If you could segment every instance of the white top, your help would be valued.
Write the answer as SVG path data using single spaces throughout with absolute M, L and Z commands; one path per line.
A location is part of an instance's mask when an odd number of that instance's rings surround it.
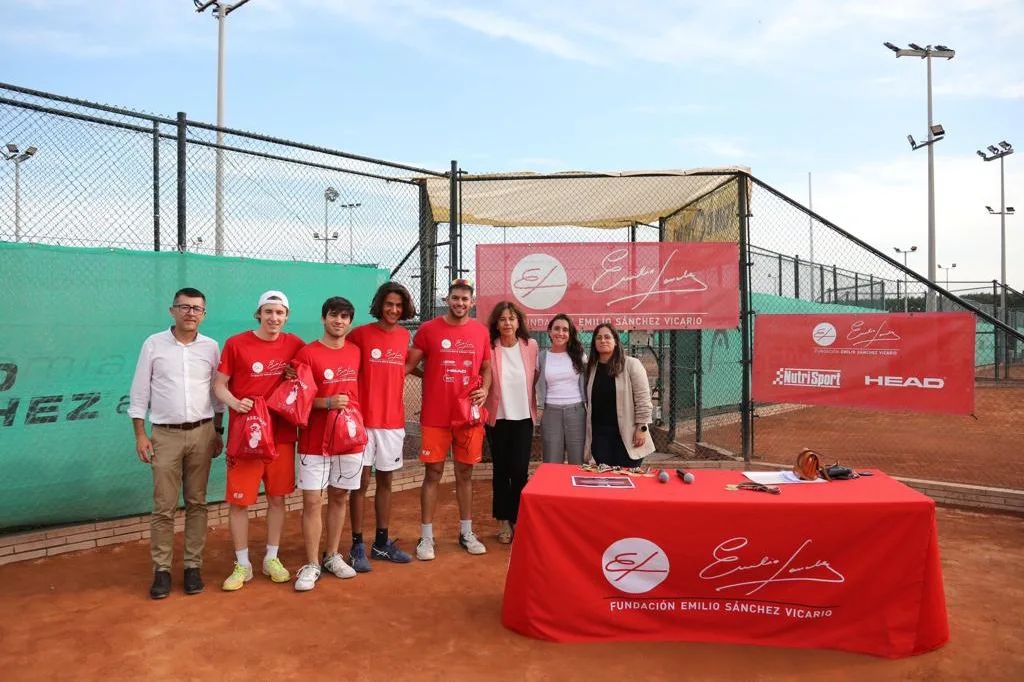
M 556 352 L 548 350 L 544 371 L 547 388 L 545 403 L 555 405 L 571 405 L 583 402 L 583 397 L 580 392 L 579 376 L 573 366 L 568 352 Z
M 500 386 L 501 395 L 496 419 L 521 420 L 531 418 L 528 387 L 526 381 L 524 364 L 519 343 L 512 347 L 498 346 L 502 355 Z
M 151 423 L 156 424 L 179 424 L 193 422 L 213 417 L 215 411 L 222 412 L 224 407 L 213 395 L 213 380 L 219 361 L 219 347 L 216 341 L 199 333 L 190 344 L 181 344 L 169 329 L 148 337 L 142 347 L 131 387 L 128 413 L 129 417 L 144 419 L 148 409 Z

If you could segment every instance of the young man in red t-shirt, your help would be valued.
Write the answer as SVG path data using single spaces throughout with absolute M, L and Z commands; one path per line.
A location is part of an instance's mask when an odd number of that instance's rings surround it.
M 324 569 L 340 578 L 353 578 L 357 572 L 343 560 L 339 550 L 349 492 L 360 487 L 363 445 L 344 453 L 328 453 L 324 446 L 325 431 L 338 410 L 359 404 L 358 379 L 360 360 L 359 348 L 346 340 L 354 314 L 354 306 L 344 297 L 331 297 L 322 304 L 323 337 L 303 347 L 295 357 L 296 363 L 304 363 L 310 366 L 317 391 L 307 426 L 299 432 L 299 487 L 303 492 L 303 533 L 307 562 L 298 572 L 294 587 L 298 591 L 311 591 Z M 322 495 L 325 488 L 328 492 L 326 552 L 319 561 L 319 549 L 322 530 Z
M 468 316 L 473 304 L 474 287 L 469 279 L 456 279 L 451 283 L 446 301 L 448 313 L 423 324 L 415 335 L 406 365 L 407 371 L 412 371 L 423 361 L 421 425 L 422 441 L 420 459 L 425 465 L 425 476 L 421 491 L 421 536 L 416 549 L 416 557 L 421 560 L 435 559 L 432 520 L 436 506 L 437 490 L 449 449 L 453 452 L 457 498 L 460 515 L 460 544 L 469 554 L 483 554 L 487 550 L 472 531 L 472 468 L 481 460 L 484 431 L 482 423 L 474 426 L 452 427 L 452 411 L 460 393 L 475 377 L 482 376 L 483 385 L 469 394 L 474 405 L 482 405 L 489 391 L 491 380 L 491 347 L 488 328 Z
M 270 463 L 259 460 L 227 460 L 226 500 L 229 504 L 229 522 L 236 558 L 233 573 L 223 582 L 222 589 L 230 591 L 238 590 L 253 577 L 253 572 L 248 553 L 248 507 L 256 502 L 261 481 L 264 485 L 267 498 L 267 548 L 263 563 L 263 573 L 276 582 L 287 582 L 291 576 L 277 557 L 285 514 L 284 497 L 295 490 L 295 462 L 294 451 L 297 434 L 295 427 L 276 415 L 272 415 L 272 432 L 278 457 Z M 230 410 L 230 421 L 251 410 L 256 397 L 268 397 L 280 382 L 286 367 L 304 343 L 298 336 L 282 331 L 289 315 L 289 301 L 282 292 L 270 290 L 260 296 L 254 317 L 259 323 L 259 328 L 233 336 L 226 341 L 214 383 L 214 393 Z
M 353 494 L 350 507 L 353 539 L 350 560 L 355 571 L 366 572 L 371 570 L 362 536 L 365 495 L 370 482 L 371 466 L 376 472 L 375 510 L 377 525 L 371 552 L 371 558 L 406 564 L 412 560 L 388 535 L 393 472 L 402 467 L 405 432 L 404 394 L 405 365 L 409 349 L 410 333 L 397 323 L 415 317 L 416 311 L 407 288 L 397 282 L 386 282 L 379 287 L 371 304 L 370 314 L 378 321 L 355 328 L 349 335 L 349 341 L 359 347 L 361 357 L 360 402 L 369 441 L 363 455 L 363 472 L 359 490 Z

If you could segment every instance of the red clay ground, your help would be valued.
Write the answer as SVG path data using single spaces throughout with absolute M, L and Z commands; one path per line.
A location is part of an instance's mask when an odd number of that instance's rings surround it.
M 187 598 L 180 590 L 180 568 L 175 568 L 175 591 L 168 599 L 155 603 L 148 598 L 148 544 L 144 542 L 0 567 L 0 673 L 4 680 L 270 680 L 339 678 L 358 680 L 601 680 L 754 679 L 907 680 L 1024 680 L 1024 588 L 1020 567 L 1024 561 L 1024 525 L 1019 518 L 939 509 L 939 528 L 952 640 L 936 652 L 896 661 L 840 652 L 683 643 L 557 645 L 524 638 L 501 627 L 500 608 L 509 548 L 489 540 L 487 556 L 469 557 L 453 541 L 457 517 L 452 485 L 444 485 L 436 524 L 439 541 L 437 561 L 404 566 L 375 564 L 375 572 L 343 582 L 327 575 L 313 592 L 302 594 L 259 577 L 238 593 L 221 593 L 219 585 L 232 561 L 226 527 L 210 531 L 206 565 L 207 593 Z M 418 523 L 418 490 L 397 493 L 393 527 L 411 550 Z M 296 568 L 302 556 L 298 514 L 289 514 L 282 556 L 287 566 Z M 480 520 L 489 506 L 489 483 L 479 482 L 475 507 Z M 254 520 L 253 547 L 260 547 L 265 525 Z M 483 539 L 493 539 L 494 523 L 477 521 Z
M 754 444 L 756 460 L 791 464 L 801 449 L 808 447 L 818 450 L 828 458 L 856 468 L 879 468 L 890 475 L 1024 490 L 1024 383 L 1018 382 L 1013 385 L 978 384 L 975 395 L 975 417 L 897 412 L 883 412 L 831 407 L 807 407 L 772 415 L 762 408 L 757 409 Z M 704 430 L 704 441 L 740 453 L 740 432 L 737 424 Z

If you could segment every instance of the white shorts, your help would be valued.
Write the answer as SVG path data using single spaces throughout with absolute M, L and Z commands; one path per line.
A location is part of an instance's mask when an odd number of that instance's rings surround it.
M 360 486 L 362 469 L 362 454 L 324 456 L 318 455 L 299 454 L 299 465 L 298 488 L 302 490 L 321 491 L 329 486 L 334 488 L 348 490 L 358 490 Z
M 387 472 L 400 469 L 403 465 L 403 448 L 405 436 L 405 429 L 367 429 L 368 442 L 363 453 L 363 466 L 374 466 L 377 471 Z

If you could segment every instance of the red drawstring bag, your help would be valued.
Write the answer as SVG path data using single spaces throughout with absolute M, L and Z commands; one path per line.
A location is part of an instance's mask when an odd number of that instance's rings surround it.
M 482 376 L 476 376 L 467 383 L 462 389 L 452 406 L 451 423 L 455 428 L 476 426 L 485 423 L 488 418 L 488 413 L 484 405 L 474 405 L 469 397 L 472 392 L 482 387 L 483 381 Z
M 305 363 L 293 364 L 298 376 L 294 379 L 281 381 L 267 399 L 267 407 L 288 422 L 300 428 L 306 428 L 317 389 L 310 366 Z
M 324 437 L 322 445 L 323 455 L 329 455 L 353 454 L 364 448 L 368 441 L 361 413 L 356 405 L 350 405 L 344 408 L 329 411 L 324 431 Z
M 239 460 L 252 460 L 259 459 L 270 462 L 278 458 L 273 436 L 271 417 L 264 398 L 256 397 L 250 411 L 245 414 L 234 412 L 229 421 L 229 429 L 227 448 L 228 459 Z

